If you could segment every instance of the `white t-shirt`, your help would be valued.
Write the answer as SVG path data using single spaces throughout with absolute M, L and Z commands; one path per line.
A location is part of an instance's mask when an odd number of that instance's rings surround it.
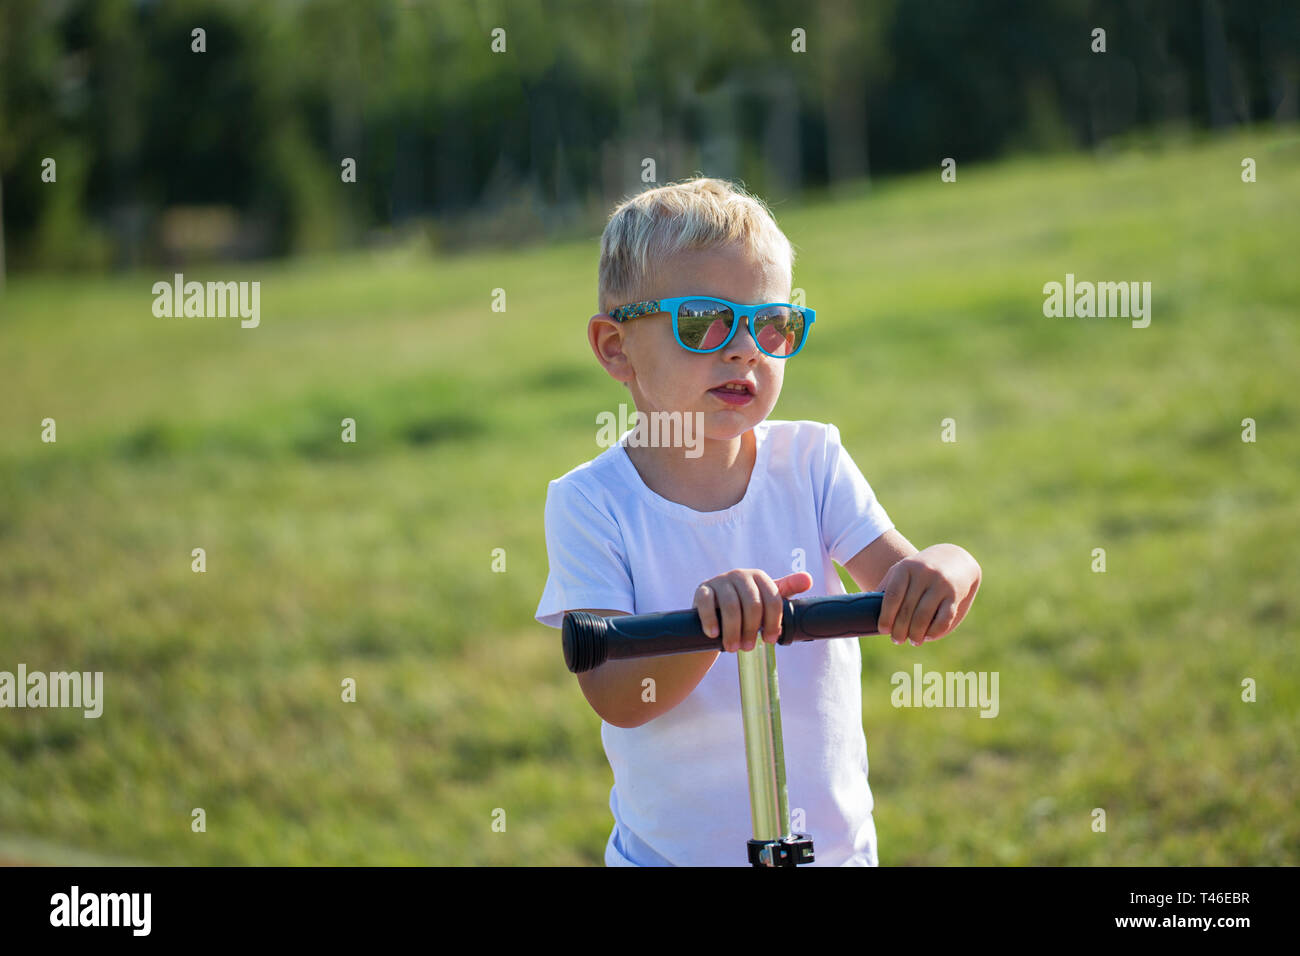
M 605 452 L 549 483 L 544 516 L 550 573 L 535 618 L 559 629 L 565 610 L 606 609 L 638 614 L 690 609 L 699 583 L 736 568 L 761 568 L 774 579 L 805 569 L 815 582 L 793 599 L 846 594 L 831 559 L 843 565 L 893 525 L 831 423 L 768 420 L 755 425 L 756 460 L 744 499 L 727 510 L 703 513 L 659 496 L 645 485 L 624 447 L 631 430 Z M 683 703 L 637 728 L 621 728 L 602 721 L 602 742 L 614 775 L 609 804 L 615 821 L 604 855 L 609 866 L 748 866 L 745 843 L 753 837 L 736 655 L 723 652 Z M 815 866 L 877 865 L 876 842 L 861 703 L 861 657 L 857 638 L 839 638 L 776 646 L 786 777 L 793 827 L 814 837 Z

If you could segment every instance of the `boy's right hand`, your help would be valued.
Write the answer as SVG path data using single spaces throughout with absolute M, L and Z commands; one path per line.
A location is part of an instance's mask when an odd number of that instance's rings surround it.
M 766 643 L 773 644 L 779 639 L 782 625 L 783 599 L 807 590 L 813 583 L 813 577 L 807 572 L 797 572 L 775 580 L 761 569 L 736 569 L 705 581 L 696 590 L 694 602 L 706 635 L 721 638 L 723 651 L 753 650 L 760 630 Z M 721 619 L 721 636 L 718 632 L 719 615 Z

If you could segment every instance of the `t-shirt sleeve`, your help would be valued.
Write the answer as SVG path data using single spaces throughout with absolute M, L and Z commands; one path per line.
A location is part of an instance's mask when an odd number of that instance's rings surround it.
M 613 518 L 595 505 L 573 481 L 554 480 L 549 485 L 545 508 L 545 533 L 550 572 L 536 614 L 537 621 L 552 627 L 561 627 L 564 611 L 591 608 L 634 612 L 632 581 L 620 531 Z
M 827 423 L 820 517 L 823 541 L 832 559 L 842 566 L 894 525 L 859 468 L 842 445 L 838 427 Z

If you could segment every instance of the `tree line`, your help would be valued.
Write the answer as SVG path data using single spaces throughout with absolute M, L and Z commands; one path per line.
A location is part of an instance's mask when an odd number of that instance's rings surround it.
M 619 197 L 643 187 L 648 167 L 660 183 L 701 171 L 742 181 L 775 200 L 885 175 L 1021 151 L 1099 148 L 1115 137 L 1172 125 L 1200 130 L 1261 121 L 1295 121 L 1300 83 L 1300 6 L 1289 0 L 1101 2 L 1082 0 L 881 0 L 609 0 L 484 0 L 318 0 L 0 0 L 0 269 L 111 269 L 202 257 L 259 257 L 378 242 L 411 227 L 421 229 L 442 249 L 585 230 Z

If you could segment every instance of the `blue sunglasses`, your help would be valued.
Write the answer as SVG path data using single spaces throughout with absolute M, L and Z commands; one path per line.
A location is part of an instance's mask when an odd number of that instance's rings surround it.
M 806 342 L 810 327 L 815 320 L 815 310 L 786 303 L 770 303 L 748 306 L 709 296 L 682 296 L 634 303 L 611 310 L 608 314 L 614 321 L 622 322 L 644 316 L 666 313 L 672 316 L 674 336 L 681 347 L 690 352 L 704 354 L 719 351 L 731 342 L 741 325 L 736 319 L 737 315 L 744 317 L 750 333 L 760 351 L 771 357 L 785 359 L 797 354 Z

